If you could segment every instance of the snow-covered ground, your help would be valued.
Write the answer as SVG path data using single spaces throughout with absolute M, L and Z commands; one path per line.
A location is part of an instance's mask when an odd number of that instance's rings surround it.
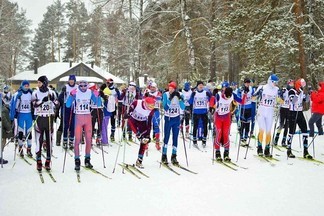
M 123 174 L 121 167 L 117 166 L 114 174 L 112 173 L 118 147 L 115 143 L 112 147 L 104 147 L 110 154 L 105 154 L 106 168 L 103 168 L 102 155 L 92 152 L 92 162 L 95 168 L 113 179 L 109 180 L 88 170 L 81 169 L 81 183 L 77 182 L 73 157 L 67 155 L 65 173 L 62 172 L 64 152 L 61 147 L 54 146 L 54 155 L 59 159 L 52 159 L 52 173 L 58 182 L 54 183 L 45 172 L 42 172 L 46 183 L 42 184 L 36 170 L 36 163 L 29 159 L 33 163 L 32 167 L 17 156 L 13 169 L 14 145 L 10 144 L 4 151 L 4 158 L 10 161 L 0 172 L 0 216 L 28 215 L 32 216 L 87 215 L 101 216 L 112 215 L 255 215 L 322 215 L 324 210 L 322 199 L 324 192 L 324 165 L 298 159 L 287 159 L 286 153 L 274 149 L 274 157 L 280 160 L 273 166 L 269 163 L 256 157 L 255 141 L 251 140 L 252 149 L 247 153 L 247 159 L 244 160 L 245 148 L 240 148 L 240 156 L 237 164 L 248 168 L 235 171 L 216 163 L 212 165 L 212 142 L 210 138 L 207 143 L 207 152 L 200 152 L 186 143 L 190 169 L 196 171 L 197 175 L 175 168 L 181 175 L 176 175 L 157 163 L 161 155 L 155 149 L 154 145 L 150 145 L 148 157 L 144 158 L 144 171 L 150 178 L 143 177 L 139 179 L 128 173 Z M 315 138 L 316 159 L 324 161 L 324 136 Z M 138 145 L 126 146 L 125 161 L 129 163 L 134 163 L 137 157 Z M 232 124 L 231 147 L 230 157 L 236 163 L 237 147 L 235 143 L 235 132 L 236 124 Z M 178 159 L 182 165 L 186 164 L 183 141 L 179 137 Z M 299 145 L 298 135 L 296 135 L 293 144 L 293 148 L 301 152 L 295 152 L 296 156 L 302 156 L 302 151 Z M 124 148 L 120 148 L 119 162 L 123 161 Z M 171 146 L 169 146 L 168 157 L 170 158 Z M 313 155 L 313 148 L 309 150 Z

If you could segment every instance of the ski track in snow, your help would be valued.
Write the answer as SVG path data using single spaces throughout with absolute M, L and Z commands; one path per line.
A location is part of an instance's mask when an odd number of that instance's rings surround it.
M 122 168 L 117 165 L 114 175 L 112 172 L 118 147 L 115 143 L 112 147 L 104 147 L 109 153 L 104 155 L 107 168 L 103 168 L 101 151 L 97 149 L 100 154 L 92 153 L 91 161 L 95 169 L 112 178 L 111 180 L 82 168 L 80 173 L 81 183 L 77 183 L 77 178 L 74 168 L 74 159 L 67 154 L 65 172 L 62 172 L 64 152 L 61 147 L 53 146 L 53 153 L 58 159 L 52 158 L 52 173 L 57 182 L 53 182 L 43 169 L 44 185 L 40 181 L 35 162 L 26 158 L 34 164 L 31 166 L 17 156 L 16 163 L 13 168 L 14 147 L 12 143 L 4 150 L 4 158 L 10 161 L 0 171 L 0 216 L 7 216 L 25 215 L 29 216 L 88 215 L 102 216 L 107 215 L 239 215 L 322 215 L 324 208 L 322 201 L 323 194 L 324 166 L 298 159 L 287 159 L 286 153 L 274 149 L 273 153 L 280 161 L 273 161 L 274 166 L 253 156 L 256 152 L 256 148 L 250 149 L 246 159 L 244 159 L 246 148 L 240 147 L 240 156 L 237 164 L 249 168 L 246 170 L 238 168 L 234 171 L 220 164 L 212 163 L 212 142 L 210 138 L 207 142 L 207 152 L 200 152 L 186 142 L 189 165 L 189 169 L 199 173 L 195 175 L 175 167 L 172 167 L 182 175 L 178 176 L 161 166 L 155 161 L 160 159 L 161 153 L 156 150 L 154 144 L 149 146 L 148 157 L 144 155 L 143 170 L 150 178 L 145 177 L 137 173 L 142 179 L 136 178 L 128 172 L 122 173 Z M 125 162 L 132 164 L 136 161 L 139 145 L 126 145 Z M 324 137 L 320 136 L 315 139 L 316 159 L 324 161 Z M 236 131 L 236 124 L 232 124 L 231 146 L 230 157 L 236 162 L 237 145 L 235 145 Z M 186 167 L 183 139 L 179 136 L 178 153 L 178 159 L 181 164 Z M 297 156 L 302 156 L 298 135 L 294 135 L 293 148 L 301 152 L 293 152 Z M 118 163 L 123 162 L 124 147 L 120 148 Z M 168 159 L 170 160 L 171 148 L 169 140 Z M 256 143 L 252 138 L 250 145 L 254 147 Z M 85 148 L 83 144 L 81 153 L 84 155 Z M 312 146 L 308 151 L 313 155 Z M 84 165 L 83 156 L 80 164 Z M 198 142 L 200 149 L 202 143 Z

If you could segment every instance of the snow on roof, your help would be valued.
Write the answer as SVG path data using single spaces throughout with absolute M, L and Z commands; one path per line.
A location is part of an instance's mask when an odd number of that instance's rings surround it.
M 121 84 L 127 83 L 120 78 L 112 74 L 107 72 L 101 68 L 96 66 L 95 64 L 94 67 L 92 69 L 102 76 L 106 78 L 106 80 L 110 78 L 113 79 L 114 83 Z M 92 66 L 88 66 L 91 64 L 87 65 L 87 66 L 91 67 Z
M 39 77 L 44 75 L 47 76 L 48 80 L 50 81 L 65 73 L 72 68 L 75 67 L 80 64 L 83 64 L 90 68 L 95 72 L 106 79 L 111 78 L 115 81 L 113 82 L 120 84 L 125 83 L 125 81 L 124 81 L 118 77 L 106 71 L 99 67 L 95 66 L 91 68 L 91 64 L 79 63 L 72 63 L 72 67 L 70 69 L 70 63 L 68 62 L 52 62 L 38 68 L 38 71 L 36 75 L 33 70 L 24 71 L 8 79 L 13 80 L 21 81 L 26 79 L 30 81 L 37 81 Z M 103 82 L 102 79 L 101 82 Z

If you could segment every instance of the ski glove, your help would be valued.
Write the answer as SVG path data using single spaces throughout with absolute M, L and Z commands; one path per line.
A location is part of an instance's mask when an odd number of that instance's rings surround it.
M 77 91 L 77 89 L 73 89 L 70 93 L 71 96 L 75 96 Z

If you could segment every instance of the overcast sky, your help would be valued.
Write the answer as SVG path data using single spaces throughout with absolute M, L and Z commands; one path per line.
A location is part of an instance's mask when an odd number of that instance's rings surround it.
M 12 2 L 17 2 L 20 9 L 21 8 L 22 8 L 26 10 L 26 15 L 28 19 L 32 20 L 32 29 L 34 30 L 42 20 L 43 19 L 43 15 L 46 11 L 47 6 L 51 5 L 56 0 L 9 0 Z M 90 4 L 89 0 L 79 0 L 85 2 L 85 6 L 88 7 L 87 9 L 89 9 L 90 6 L 91 8 L 91 2 Z M 70 0 L 61 0 L 62 3 L 68 2 Z

